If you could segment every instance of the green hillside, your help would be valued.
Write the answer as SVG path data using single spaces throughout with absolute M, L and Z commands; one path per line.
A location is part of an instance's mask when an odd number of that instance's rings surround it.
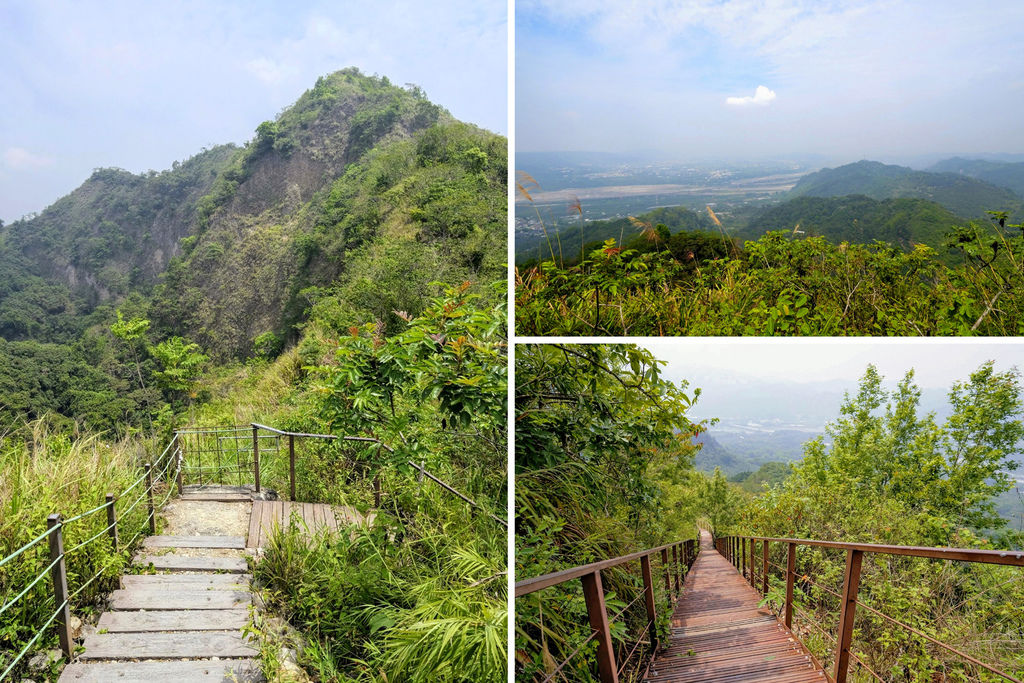
M 557 226 L 549 230 L 546 238 L 543 232 L 525 235 L 517 232 L 515 245 L 517 262 L 522 263 L 532 260 L 550 258 L 548 240 L 557 257 L 561 243 L 561 252 L 567 262 L 579 256 L 581 241 L 580 226 Z M 635 217 L 641 222 L 653 225 L 664 224 L 669 232 L 712 230 L 716 228 L 710 218 L 684 207 L 662 207 Z M 583 223 L 583 243 L 588 245 L 599 244 L 611 238 L 626 245 L 644 229 L 627 218 L 617 219 L 587 222 Z
M 832 169 L 823 169 L 801 178 L 788 195 L 793 198 L 803 196 L 830 197 L 860 194 L 879 200 L 894 198 L 917 198 L 936 202 L 958 216 L 976 218 L 984 216 L 986 211 L 1000 211 L 1019 212 L 1024 201 L 1011 191 L 980 180 L 952 173 L 933 173 L 870 161 L 861 161 Z
M 864 195 L 848 195 L 839 197 L 823 197 L 803 196 L 763 210 L 752 218 L 744 233 L 756 238 L 769 231 L 799 229 L 803 234 L 822 236 L 834 243 L 843 242 L 869 243 L 879 240 L 897 244 L 909 250 L 915 243 L 925 244 L 941 252 L 943 243 L 952 226 L 965 224 L 966 221 L 934 202 L 922 199 L 904 198 L 877 200 Z
M 339 330 L 379 321 L 385 334 L 404 328 L 404 316 L 416 316 L 447 286 L 469 281 L 470 292 L 495 300 L 489 283 L 505 278 L 507 144 L 504 138 L 457 120 L 414 87 L 395 87 L 385 79 L 346 69 L 319 79 L 296 103 L 257 128 L 255 137 L 242 147 L 227 145 L 205 150 L 167 171 L 135 175 L 119 169 L 102 169 L 44 211 L 0 228 L 0 337 L 11 343 L 0 346 L 0 379 L 19 392 L 0 408 L 0 423 L 54 412 L 85 427 L 110 429 L 141 420 L 147 408 L 182 396 L 161 393 L 153 374 L 167 370 L 150 350 L 164 340 L 182 336 L 217 362 L 275 353 L 297 340 L 314 306 Z M 109 331 L 118 308 L 125 317 L 152 321 L 144 338 L 119 339 Z M 60 357 L 42 382 L 31 358 Z M 57 387 L 73 385 L 81 395 L 73 404 Z M 71 381 L 79 375 L 91 378 L 82 384 Z
M 1024 162 L 1001 162 L 956 157 L 936 163 L 927 170 L 938 173 L 954 173 L 981 180 L 997 186 L 1008 188 L 1020 196 L 1024 197 Z

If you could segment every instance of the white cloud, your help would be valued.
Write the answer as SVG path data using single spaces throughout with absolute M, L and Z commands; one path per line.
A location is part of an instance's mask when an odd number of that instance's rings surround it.
M 736 106 L 747 106 L 751 105 L 766 106 L 771 102 L 776 99 L 776 93 L 765 86 L 760 85 L 756 88 L 754 96 L 734 97 L 726 97 L 726 104 Z
M 276 61 L 266 58 L 257 58 L 246 63 L 246 68 L 261 81 L 271 85 L 279 83 L 284 79 L 285 75 L 283 66 Z
M 46 156 L 34 153 L 21 147 L 10 147 L 4 152 L 3 159 L 6 166 L 13 169 L 29 169 L 46 167 L 52 164 L 52 159 Z

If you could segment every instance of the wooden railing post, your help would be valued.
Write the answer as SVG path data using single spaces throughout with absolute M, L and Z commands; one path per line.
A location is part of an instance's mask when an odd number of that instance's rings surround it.
M 680 586 L 679 565 L 677 557 L 677 547 L 674 543 L 672 546 L 672 559 L 675 591 L 678 596 L 680 590 Z
M 156 532 L 155 510 L 153 489 L 152 466 L 151 462 L 145 465 L 146 478 L 148 493 L 149 528 L 151 534 L 155 534 Z
M 762 540 L 762 580 L 763 594 L 767 595 L 769 591 L 769 542 L 766 540 Z
M 596 634 L 598 645 L 597 656 L 601 683 L 618 683 L 618 677 L 610 631 L 607 615 L 600 572 L 596 571 L 581 577 L 587 610 L 591 627 Z
M 746 539 L 741 537 L 739 540 L 740 548 L 740 570 L 741 576 L 746 577 L 747 559 L 747 548 Z
M 50 560 L 53 565 L 50 570 L 54 591 L 55 605 L 59 614 L 55 620 L 57 627 L 60 645 L 62 652 L 70 660 L 73 654 L 73 642 L 70 629 L 70 610 L 67 602 L 68 596 L 67 578 L 64 557 L 64 548 L 60 514 L 51 514 L 47 520 L 47 527 L 50 532 L 49 539 Z
M 258 441 L 258 428 L 254 426 L 253 429 L 253 447 L 254 469 L 254 476 L 255 492 L 259 494 L 261 490 L 260 473 L 259 444 Z
M 793 596 L 795 576 L 796 544 L 792 542 L 788 543 L 786 582 L 785 622 L 786 628 L 792 628 L 793 602 Z
M 847 553 L 839 628 L 837 638 L 837 647 L 835 657 L 834 679 L 835 683 L 846 683 L 850 654 L 850 647 L 855 617 L 856 603 L 863 556 L 863 551 L 850 549 Z
M 115 505 L 116 500 L 114 494 L 107 492 L 105 499 L 107 506 L 107 515 L 108 534 L 112 543 L 112 549 L 115 553 L 118 549 L 119 541 Z
M 657 652 L 659 647 L 656 629 L 656 617 L 654 591 L 649 555 L 644 555 L 641 559 L 641 572 L 644 586 L 645 598 L 645 603 L 648 621 L 648 627 L 649 635 L 652 646 L 652 652 Z
M 296 498 L 296 486 L 295 463 L 294 435 L 290 434 L 288 438 L 289 452 L 289 470 L 290 492 L 290 499 L 295 502 Z
M 750 548 L 749 557 L 749 579 L 750 585 L 756 589 L 755 568 L 755 542 L 754 538 L 751 538 L 749 544 Z
M 668 561 L 668 551 L 666 547 L 661 550 L 661 558 L 662 562 L 666 594 L 671 597 L 671 585 L 669 573 L 670 573 Z

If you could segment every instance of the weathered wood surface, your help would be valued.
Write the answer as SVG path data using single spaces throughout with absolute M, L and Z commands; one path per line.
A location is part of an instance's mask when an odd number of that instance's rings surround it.
M 219 536 L 197 535 L 195 536 L 149 536 L 144 539 L 142 545 L 147 548 L 199 548 L 222 549 L 245 549 L 245 539 L 241 536 Z
M 240 630 L 249 623 L 249 614 L 247 609 L 219 609 L 215 610 L 123 611 L 109 611 L 102 614 L 97 624 L 97 628 L 111 633 L 126 632 L 179 631 L 211 631 Z
M 251 574 L 144 574 L 142 575 L 125 575 L 121 577 L 121 587 L 125 589 L 134 588 L 157 590 L 187 590 L 210 589 L 235 590 L 248 590 L 251 579 Z
M 219 557 L 191 557 L 171 554 L 165 555 L 154 555 L 140 554 L 135 557 L 135 564 L 145 566 L 151 565 L 158 570 L 181 571 L 219 572 L 220 571 L 239 574 L 248 572 L 248 564 L 244 558 Z
M 81 659 L 110 659 L 131 660 L 181 658 L 236 657 L 255 657 L 258 653 L 256 648 L 246 642 L 240 631 L 212 631 L 208 632 L 104 633 L 97 633 L 86 637 L 84 645 L 85 651 L 80 655 Z
M 197 589 L 193 590 L 150 590 L 133 588 L 116 590 L 112 593 L 110 600 L 110 608 L 116 610 L 151 610 L 155 609 L 174 610 L 182 609 L 193 610 L 230 609 L 246 606 L 251 603 L 251 594 L 247 591 Z
M 303 531 L 311 536 L 326 528 L 331 532 L 337 532 L 340 526 L 363 523 L 372 523 L 374 517 L 372 513 L 364 517 L 357 509 L 347 506 L 336 506 L 288 501 L 254 501 L 250 518 L 247 546 L 253 548 L 264 547 L 275 527 L 285 528 L 294 517 Z
M 782 683 L 825 682 L 826 677 L 803 651 L 794 637 L 767 608 L 759 608 L 760 595 L 744 580 L 730 563 L 714 549 L 709 534 L 701 532 L 701 553 L 684 581 L 684 592 L 672 616 L 672 636 L 668 647 L 652 663 L 646 681 L 653 683 L 727 682 L 732 683 L 767 681 Z
M 228 492 L 223 493 L 211 492 L 197 492 L 195 493 L 186 493 L 181 496 L 181 500 L 192 501 L 219 502 L 250 502 L 252 498 L 251 494 L 232 493 Z
M 265 681 L 257 661 L 252 659 L 231 659 L 215 661 L 135 662 L 118 662 L 102 664 L 88 663 L 75 663 L 65 668 L 60 680 L 81 683 L 150 683 L 173 682 L 192 683 L 253 683 Z
M 259 653 L 242 633 L 250 621 L 249 609 L 253 600 L 247 561 L 243 555 L 245 537 L 224 535 L 150 536 L 141 545 L 149 550 L 135 556 L 134 563 L 172 573 L 122 576 L 121 587 L 110 595 L 109 610 L 100 616 L 96 633 L 88 635 L 82 645 L 84 651 L 61 675 L 60 681 L 106 682 L 215 681 L 265 681 L 255 657 Z M 193 492 L 197 496 L 236 496 L 249 502 L 249 493 L 202 490 Z M 200 503 L 193 506 L 204 520 L 218 520 Z M 234 527 L 214 523 L 210 529 L 215 535 L 219 528 L 236 533 Z M 174 552 L 160 554 L 166 548 Z

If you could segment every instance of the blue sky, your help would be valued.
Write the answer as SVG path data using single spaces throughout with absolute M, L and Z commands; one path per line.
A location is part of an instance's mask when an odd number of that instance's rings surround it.
M 225 2 L 47 1 L 9 0 L 0 6 L 0 219 L 7 221 L 42 209 L 80 184 L 95 167 L 117 166 L 131 171 L 162 170 L 210 145 L 249 140 L 259 122 L 272 118 L 324 74 L 349 66 L 388 77 L 394 84 L 414 83 L 458 118 L 507 135 L 507 4 L 500 0 L 457 0 L 440 3 L 406 2 Z
M 516 144 L 519 151 L 614 151 L 657 150 L 676 158 L 747 158 L 811 153 L 844 158 L 891 158 L 946 152 L 1024 152 L 1024 132 L 1019 113 L 1024 105 L 1024 3 L 1015 1 L 826 0 L 519 0 L 516 5 Z

